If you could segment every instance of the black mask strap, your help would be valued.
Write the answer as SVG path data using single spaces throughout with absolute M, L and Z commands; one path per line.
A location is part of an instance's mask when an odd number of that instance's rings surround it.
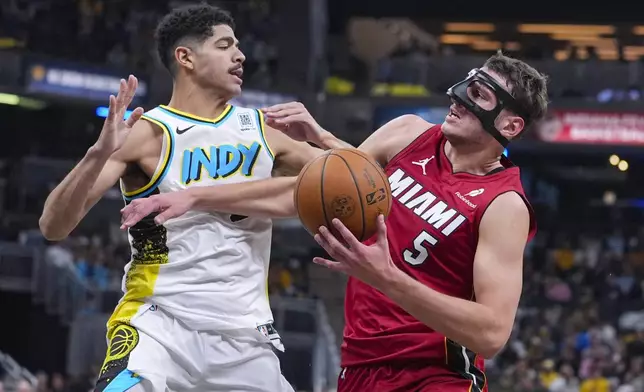
M 495 120 L 504 108 L 511 110 L 523 118 L 527 127 L 528 118 L 512 95 L 504 89 L 487 73 L 479 69 L 475 69 L 470 72 L 467 78 L 462 81 L 457 83 L 448 89 L 447 95 L 452 99 L 472 113 L 480 120 L 485 130 L 500 143 L 504 148 L 511 142 L 501 134 L 495 127 Z M 480 83 L 484 85 L 493 92 L 497 100 L 496 106 L 491 110 L 485 110 L 471 100 L 468 94 L 468 88 L 474 83 Z

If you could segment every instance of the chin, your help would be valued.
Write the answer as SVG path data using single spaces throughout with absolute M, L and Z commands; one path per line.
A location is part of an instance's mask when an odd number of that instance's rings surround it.
M 242 86 L 238 84 L 235 84 L 230 86 L 227 89 L 227 91 L 231 97 L 236 97 L 242 94 Z

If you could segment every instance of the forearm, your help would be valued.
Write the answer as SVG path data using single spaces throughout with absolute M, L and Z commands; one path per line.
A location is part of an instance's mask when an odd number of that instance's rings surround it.
M 484 305 L 443 294 L 415 280 L 400 270 L 391 276 L 389 280 L 382 288 L 382 292 L 410 314 L 434 330 L 444 335 L 450 339 L 487 358 L 494 356 L 502 347 L 507 339 L 504 335 L 503 329 L 498 323 L 492 310 Z
M 194 198 L 193 205 L 194 209 L 205 211 L 217 211 L 240 215 L 275 218 L 284 218 L 297 216 L 293 199 L 293 193 L 297 177 L 276 177 L 269 179 L 209 187 L 195 187 L 186 191 Z
M 84 157 L 51 193 L 46 200 L 42 215 L 39 221 L 39 226 L 45 238 L 56 241 L 65 238 L 78 224 L 85 214 L 89 194 L 103 168 L 110 157 L 94 149 L 90 148 Z
M 343 141 L 335 136 L 330 132 L 323 129 L 321 129 L 319 140 L 316 144 L 319 147 L 325 150 L 340 148 L 356 148 L 348 143 Z

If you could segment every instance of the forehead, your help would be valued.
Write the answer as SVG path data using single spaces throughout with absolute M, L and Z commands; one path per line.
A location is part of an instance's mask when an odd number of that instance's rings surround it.
M 481 70 L 488 74 L 491 78 L 493 78 L 495 82 L 505 90 L 509 92 L 511 91 L 511 88 L 507 79 L 495 72 L 486 67 L 482 67 Z
M 213 26 L 213 35 L 210 39 L 218 40 L 224 38 L 231 38 L 236 39 L 235 34 L 233 30 L 230 26 L 222 24 L 220 25 Z

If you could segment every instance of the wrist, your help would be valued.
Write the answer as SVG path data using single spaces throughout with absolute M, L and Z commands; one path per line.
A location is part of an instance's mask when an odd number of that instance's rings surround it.
M 188 203 L 189 209 L 198 209 L 203 206 L 201 205 L 203 201 L 203 191 L 209 187 L 194 187 L 183 191 L 183 196 Z
M 405 281 L 410 278 L 407 274 L 393 264 L 393 262 L 389 260 L 390 266 L 385 274 L 383 274 L 381 287 L 381 291 L 387 296 L 392 297 L 396 292 L 400 291 L 400 287 L 404 284 Z
M 320 126 L 317 136 L 317 140 L 310 141 L 313 143 L 325 149 L 330 149 L 337 148 L 336 143 L 333 143 L 337 140 L 331 132 L 327 131 Z
M 102 160 L 107 161 L 110 157 L 112 154 L 112 152 L 107 150 L 99 145 L 98 144 L 94 144 L 88 149 L 86 153 L 86 157 L 94 159 Z

